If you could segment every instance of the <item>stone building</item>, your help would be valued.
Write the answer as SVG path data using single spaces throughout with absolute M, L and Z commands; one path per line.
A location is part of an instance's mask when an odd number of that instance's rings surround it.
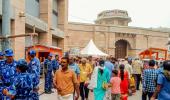
M 94 24 L 80 23 L 72 22 L 68 22 L 68 0 L 10 0 L 10 8 L 9 6 L 10 11 L 11 31 L 11 35 L 15 35 L 32 33 L 34 32 L 38 33 L 38 37 L 30 38 L 32 37 L 21 37 L 10 39 L 11 43 L 10 45 L 13 49 L 15 53 L 15 58 L 23 58 L 25 55 L 26 47 L 28 47 L 37 44 L 61 48 L 64 52 L 76 48 L 81 49 L 86 46 L 86 45 L 92 38 L 95 43 L 99 49 L 106 53 L 116 56 L 118 58 L 122 58 L 126 56 L 136 56 L 140 52 L 150 47 L 166 48 L 166 45 L 170 31 L 166 31 L 158 29 L 157 30 L 144 28 L 134 27 L 128 26 L 128 23 L 132 21 L 128 15 L 127 11 L 120 10 L 116 10 L 104 11 L 99 14 Z M 2 0 L 0 0 L 0 33 L 2 33 Z
M 86 46 L 90 39 L 93 39 L 98 48 L 108 54 L 113 55 L 117 58 L 123 58 L 127 56 L 137 57 L 136 56 L 142 51 L 148 48 L 162 48 L 166 49 L 167 47 L 168 38 L 170 31 L 165 31 L 160 29 L 158 30 L 149 28 L 133 27 L 127 25 L 132 21 L 131 17 L 128 16 L 128 12 L 123 10 L 119 10 L 117 9 L 115 10 L 108 10 L 104 11 L 99 14 L 98 13 L 97 19 L 94 24 L 80 23 L 74 22 L 70 22 L 69 21 L 67 30 L 68 32 L 65 37 L 65 50 L 68 50 L 72 48 L 77 48 L 81 49 Z
M 67 13 L 64 13 L 68 6 L 67 5 L 66 0 L 10 0 L 10 4 L 9 9 L 10 9 L 11 29 L 11 35 L 15 35 L 32 33 L 34 32 L 38 33 L 38 37 L 30 38 L 32 37 L 19 37 L 12 39 L 10 39 L 10 45 L 13 49 L 15 54 L 16 59 L 25 57 L 25 51 L 26 47 L 27 47 L 37 44 L 48 46 L 58 47 L 59 48 L 63 48 L 64 44 L 64 30 L 66 26 L 65 25 L 68 16 Z M 4 0 L 0 0 L 0 33 L 2 33 L 2 1 L 6 1 Z

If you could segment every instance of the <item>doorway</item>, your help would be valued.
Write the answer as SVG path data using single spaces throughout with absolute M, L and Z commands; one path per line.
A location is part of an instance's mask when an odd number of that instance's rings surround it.
M 125 58 L 127 56 L 127 52 L 128 42 L 124 40 L 118 40 L 115 44 L 115 48 L 116 46 L 115 51 L 115 56 L 117 59 L 120 58 Z

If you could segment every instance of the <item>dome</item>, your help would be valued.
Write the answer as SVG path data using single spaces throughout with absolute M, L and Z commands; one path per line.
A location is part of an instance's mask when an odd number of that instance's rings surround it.
M 124 10 L 120 10 L 117 9 L 113 10 L 107 10 L 102 12 L 98 14 L 97 19 L 95 22 L 97 24 L 106 24 L 117 25 L 124 26 L 128 26 L 128 23 L 131 22 L 131 18 L 128 16 L 128 12 Z

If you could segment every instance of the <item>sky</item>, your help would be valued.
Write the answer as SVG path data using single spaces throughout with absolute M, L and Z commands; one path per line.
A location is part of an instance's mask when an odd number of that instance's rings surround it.
M 128 11 L 128 15 L 131 17 L 132 21 L 129 25 L 130 26 L 140 27 L 149 28 L 154 27 L 152 28 L 162 27 L 166 27 L 170 28 L 170 0 L 69 0 L 69 9 L 68 7 L 69 13 L 69 21 L 72 22 L 95 23 L 94 22 L 94 20 L 96 20 L 98 14 L 103 11 L 106 10 L 110 10 L 117 9 L 124 10 Z

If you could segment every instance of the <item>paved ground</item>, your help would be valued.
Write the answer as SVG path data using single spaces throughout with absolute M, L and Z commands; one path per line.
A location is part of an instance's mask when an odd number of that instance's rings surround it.
M 137 91 L 134 95 L 129 97 L 128 100 L 141 100 L 142 94 L 141 90 Z
M 55 92 L 51 94 L 45 94 L 43 93 L 44 89 L 44 81 L 42 78 L 40 84 L 40 89 L 39 93 L 42 94 L 40 96 L 40 100 L 58 100 L 57 97 L 57 91 L 56 90 L 52 90 Z M 128 100 L 141 100 L 141 95 L 142 93 L 140 89 L 139 91 L 137 91 L 134 95 L 129 97 Z M 89 96 L 89 100 L 94 100 L 93 97 L 93 93 L 90 93 Z
M 55 90 L 54 89 L 55 93 L 49 94 L 43 94 L 40 96 L 40 100 L 59 100 L 57 98 L 57 94 Z M 141 100 L 141 91 L 137 91 L 135 95 L 131 96 L 130 96 L 128 100 Z M 93 96 L 91 92 L 90 94 L 90 96 L 89 100 L 93 100 Z

